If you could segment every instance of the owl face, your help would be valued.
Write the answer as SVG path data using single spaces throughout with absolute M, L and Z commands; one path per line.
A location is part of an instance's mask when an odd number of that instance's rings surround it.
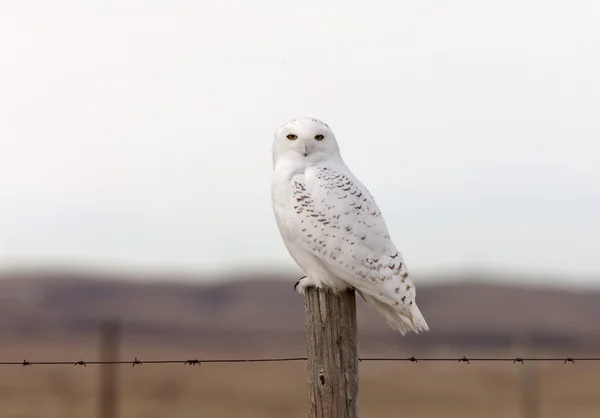
M 276 131 L 273 150 L 274 156 L 274 161 L 283 157 L 297 161 L 303 161 L 307 164 L 314 164 L 339 154 L 339 150 L 336 139 L 332 131 L 325 123 L 313 118 L 302 118 L 289 121 Z

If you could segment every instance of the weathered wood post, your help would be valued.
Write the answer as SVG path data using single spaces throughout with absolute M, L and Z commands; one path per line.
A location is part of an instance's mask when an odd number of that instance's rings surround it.
M 336 295 L 329 291 L 307 287 L 305 297 L 305 319 L 307 344 L 309 408 L 309 418 L 358 418 L 358 359 L 356 313 L 355 290 L 349 290 Z

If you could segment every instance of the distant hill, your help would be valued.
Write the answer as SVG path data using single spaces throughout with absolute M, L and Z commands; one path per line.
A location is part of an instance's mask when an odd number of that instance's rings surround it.
M 125 280 L 117 276 L 104 277 L 98 274 L 72 273 L 6 273 L 0 276 L 0 341 L 12 338 L 43 338 L 48 336 L 96 334 L 100 321 L 108 317 L 121 319 L 126 337 L 155 340 L 193 338 L 214 346 L 237 344 L 269 345 L 300 344 L 304 337 L 303 300 L 292 288 L 296 278 L 270 274 L 213 284 L 193 284 L 179 282 L 170 277 L 154 277 L 152 281 Z M 372 348 L 378 344 L 400 344 L 404 347 L 461 346 L 493 346 L 504 347 L 511 343 L 516 335 L 529 334 L 539 344 L 549 347 L 575 346 L 591 348 L 600 345 L 600 292 L 584 291 L 570 292 L 554 289 L 524 288 L 463 282 L 449 285 L 419 286 L 417 301 L 431 328 L 430 332 L 402 337 L 390 330 L 383 320 L 359 301 L 359 342 Z

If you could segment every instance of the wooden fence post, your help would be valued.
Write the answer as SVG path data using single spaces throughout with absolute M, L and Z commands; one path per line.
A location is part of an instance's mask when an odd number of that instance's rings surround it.
M 118 402 L 117 398 L 118 388 L 117 365 L 113 364 L 107 364 L 99 368 L 100 381 L 99 388 L 100 392 L 99 397 L 99 418 L 116 418 L 118 415 Z M 120 336 L 118 322 L 114 320 L 107 320 L 102 323 L 100 339 L 100 351 L 101 361 L 118 361 L 119 340 Z
M 358 418 L 358 359 L 355 290 L 349 290 L 336 295 L 326 290 L 307 287 L 305 297 L 305 317 L 308 366 L 309 418 Z

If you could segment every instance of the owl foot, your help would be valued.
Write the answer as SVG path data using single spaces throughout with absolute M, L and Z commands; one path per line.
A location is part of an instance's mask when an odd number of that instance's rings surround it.
M 294 286 L 294 289 L 299 292 L 297 293 L 304 294 L 306 289 L 310 287 L 314 287 L 317 286 L 316 282 L 312 279 L 307 276 L 304 276 L 298 280 Z
M 300 284 L 301 280 L 305 279 L 308 276 L 303 276 L 305 277 L 302 277 L 296 282 L 294 286 L 294 290 L 296 290 L 298 285 Z

